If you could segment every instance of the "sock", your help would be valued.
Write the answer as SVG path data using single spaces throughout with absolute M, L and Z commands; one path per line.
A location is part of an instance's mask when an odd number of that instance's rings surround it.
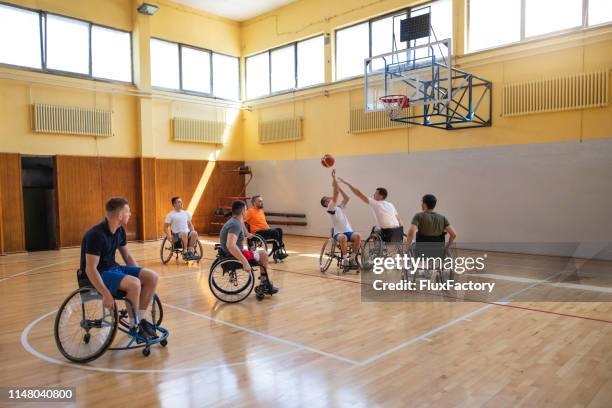
M 144 320 L 145 318 L 146 310 L 138 310 L 137 312 L 138 320 Z
M 138 326 L 138 318 L 136 316 L 132 316 L 130 319 L 130 320 L 132 327 L 134 327 Z

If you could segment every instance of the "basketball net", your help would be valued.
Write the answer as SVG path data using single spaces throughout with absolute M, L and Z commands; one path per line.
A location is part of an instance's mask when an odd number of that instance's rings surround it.
M 409 98 L 405 95 L 386 95 L 379 98 L 380 102 L 384 105 L 384 110 L 387 114 L 390 120 L 394 120 L 400 118 L 404 109 L 409 107 Z

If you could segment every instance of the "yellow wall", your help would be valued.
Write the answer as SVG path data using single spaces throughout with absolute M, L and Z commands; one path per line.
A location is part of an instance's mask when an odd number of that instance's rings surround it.
M 24 154 L 51 155 L 55 154 L 124 157 L 155 157 L 159 158 L 241 160 L 243 156 L 241 137 L 241 123 L 237 108 L 229 109 L 212 100 L 150 90 L 147 81 L 139 86 L 87 80 L 4 67 L 0 67 L 0 152 L 16 152 Z M 239 56 L 240 24 L 166 1 L 156 1 L 162 7 L 154 17 L 144 17 L 136 12 L 138 0 L 19 0 L 12 3 L 20 6 L 52 12 L 142 34 L 146 41 L 150 37 L 162 38 L 232 55 Z M 33 133 L 31 129 L 31 103 L 44 103 L 106 109 L 113 109 L 113 137 L 98 137 Z M 184 116 L 199 119 L 228 120 L 226 145 L 220 146 L 192 143 L 176 143 L 171 140 L 170 119 L 175 116 Z M 148 44 L 135 45 L 135 61 L 145 46 L 147 57 L 137 60 L 134 79 L 137 84 L 141 73 L 146 77 L 150 68 L 148 57 Z
M 15 4 L 62 14 L 138 33 L 135 46 L 135 86 L 104 83 L 0 67 L 0 151 L 30 154 L 61 154 L 202 159 L 253 160 L 312 158 L 327 153 L 347 155 L 417 151 L 590 139 L 612 137 L 612 107 L 506 118 L 500 116 L 500 87 L 502 83 L 542 78 L 548 76 L 612 68 L 612 26 L 470 55 L 462 55 L 465 0 L 454 0 L 456 64 L 493 82 L 493 127 L 451 132 L 415 126 L 405 129 L 362 134 L 349 134 L 349 109 L 363 105 L 363 79 L 328 84 L 314 89 L 245 103 L 251 108 L 238 112 L 209 99 L 152 91 L 148 82 L 148 37 L 156 37 L 244 57 L 280 45 L 322 33 L 331 34 L 330 44 L 326 46 L 326 77 L 331 81 L 333 70 L 334 31 L 339 28 L 421 2 L 390 0 L 301 0 L 242 23 L 215 16 L 164 0 L 156 2 L 162 7 L 153 18 L 136 14 L 137 0 L 13 0 Z M 95 139 L 90 137 L 34 134 L 30 129 L 30 103 L 48 103 L 113 109 L 113 137 Z M 206 119 L 222 119 L 228 122 L 227 142 L 223 147 L 171 141 L 170 120 L 175 115 Z M 297 143 L 257 144 L 258 121 L 290 117 L 295 115 L 304 117 L 304 139 Z
M 465 0 L 454 0 L 454 42 L 458 66 L 493 82 L 493 126 L 489 128 L 469 129 L 452 132 L 418 126 L 403 129 L 361 134 L 349 134 L 349 116 L 351 107 L 363 106 L 363 78 L 337 84 L 329 83 L 315 90 L 299 91 L 293 94 L 246 102 L 253 109 L 244 113 L 245 160 L 276 160 L 318 157 L 327 152 L 341 156 L 381 153 L 419 151 L 592 139 L 612 137 L 612 107 L 504 118 L 500 117 L 501 101 L 501 85 L 506 82 L 540 79 L 551 76 L 612 68 L 612 26 L 605 27 L 470 55 L 463 55 L 463 20 Z M 423 2 L 406 1 L 302 0 L 243 23 L 242 50 L 245 56 L 320 33 L 331 34 L 331 42 L 326 48 L 326 55 L 334 55 L 334 31 L 339 28 L 404 7 Z M 294 116 L 303 116 L 303 141 L 261 145 L 257 143 L 258 121 L 284 118 Z M 333 77 L 333 59 L 328 59 L 326 64 L 327 78 Z M 328 96 L 321 96 L 326 91 L 330 92 Z

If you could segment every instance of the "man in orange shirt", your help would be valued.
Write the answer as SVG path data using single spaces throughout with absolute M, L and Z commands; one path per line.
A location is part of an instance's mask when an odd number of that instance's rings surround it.
M 282 260 L 288 256 L 284 249 L 283 236 L 283 232 L 281 228 L 270 228 L 266 220 L 265 214 L 263 209 L 264 205 L 262 196 L 256 195 L 251 198 L 252 206 L 246 213 L 246 221 L 249 225 L 249 232 L 258 235 L 267 240 L 272 238 L 275 242 L 273 245 L 272 252 L 275 253 L 277 259 Z

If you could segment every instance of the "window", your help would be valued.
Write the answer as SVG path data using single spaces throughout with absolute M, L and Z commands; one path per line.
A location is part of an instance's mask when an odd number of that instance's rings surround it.
M 475 51 L 503 44 L 515 42 L 519 41 L 521 37 L 520 29 L 521 25 L 521 0 L 469 0 L 469 47 L 470 51 Z
M 384 16 L 350 27 L 336 31 L 336 80 L 353 77 L 363 74 L 365 59 L 407 48 L 427 43 L 428 39 L 420 39 L 410 44 L 400 41 L 401 27 L 401 22 L 406 19 L 408 15 L 412 17 L 427 13 L 431 13 L 431 24 L 433 28 L 431 42 L 452 38 L 452 5 L 451 0 L 438 0 L 415 8 L 400 10 Z M 406 61 L 407 54 L 400 54 L 393 57 L 375 58 L 371 61 L 371 69 L 376 70 L 384 68 L 385 63 Z M 428 50 L 424 48 L 417 52 L 416 58 L 428 55 Z M 448 53 L 435 50 L 436 55 Z
M 151 39 L 151 79 L 153 87 L 202 94 L 232 100 L 240 100 L 239 76 L 239 58 L 215 53 L 210 51 L 189 46 L 157 39 Z
M 233 100 L 240 100 L 239 77 L 239 58 L 215 53 L 213 53 L 213 88 L 214 96 L 221 98 Z
M 92 28 L 92 76 L 100 78 L 108 79 L 126 82 L 132 82 L 131 43 L 130 33 L 93 25 Z
M 265 52 L 246 59 L 246 96 L 248 100 L 269 94 L 270 90 L 269 52 Z
M 300 88 L 319 84 L 325 82 L 325 66 L 324 43 L 324 36 L 320 36 L 297 43 L 297 87 Z
M 270 51 L 271 92 L 278 92 L 292 89 L 296 87 L 295 64 L 295 44 L 290 45 Z
M 525 0 L 525 37 L 530 37 L 549 33 L 566 29 L 578 27 L 582 25 L 582 0 Z
M 469 0 L 468 43 L 468 48 L 471 52 L 526 40 L 540 36 L 575 29 L 580 29 L 595 25 L 612 22 L 612 1 L 608 0 Z M 583 16 L 584 10 L 588 10 L 588 16 Z
M 424 14 L 430 13 L 430 23 L 433 31 L 431 41 L 438 41 L 450 38 L 452 37 L 452 5 L 450 0 L 441 0 L 426 4 L 424 7 L 417 7 L 410 10 L 410 16 L 413 17 Z M 432 47 L 433 49 L 433 54 L 439 59 L 450 55 L 452 51 L 447 49 L 442 45 L 436 45 Z M 431 53 L 429 49 L 425 47 L 415 50 L 415 58 L 431 57 Z M 428 43 L 428 38 L 422 38 L 413 42 L 412 46 L 424 45 Z
M 211 56 L 209 52 L 196 49 L 184 46 L 181 46 L 181 53 L 182 85 L 183 90 L 209 94 L 211 93 L 211 71 L 210 73 Z
M 588 9 L 588 25 L 596 25 L 604 23 L 612 22 L 612 1 L 608 0 L 589 0 Z
M 362 75 L 364 71 L 364 60 L 370 56 L 369 51 L 369 22 L 365 22 L 336 32 L 336 80 Z
M 154 87 L 158 87 L 178 90 L 180 89 L 179 76 L 179 61 L 178 44 L 155 39 L 150 39 L 151 57 L 151 82 Z
M 81 74 L 90 75 L 89 62 L 89 46 L 90 42 L 89 33 L 90 24 L 86 22 L 53 15 L 47 15 L 46 20 L 46 66 L 50 69 Z
M 33 68 L 42 68 L 41 55 L 40 30 L 40 17 L 39 13 L 8 6 L 0 5 L 0 48 L 0 63 L 8 64 Z
M 68 74 L 126 82 L 132 82 L 131 33 L 115 29 L 99 26 L 89 22 L 53 14 L 0 4 L 0 63 L 38 69 L 47 72 Z

